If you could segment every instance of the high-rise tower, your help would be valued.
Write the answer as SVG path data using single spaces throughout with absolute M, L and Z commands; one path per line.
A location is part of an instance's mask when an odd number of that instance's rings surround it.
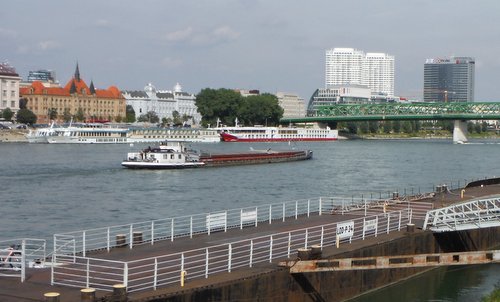
M 475 60 L 471 57 L 451 57 L 444 59 L 427 59 L 424 65 L 424 101 L 429 102 L 474 102 L 475 68 Z

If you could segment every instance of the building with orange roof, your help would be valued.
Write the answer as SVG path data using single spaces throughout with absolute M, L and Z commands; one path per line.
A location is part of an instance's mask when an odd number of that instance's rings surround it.
M 64 87 L 48 87 L 39 81 L 34 81 L 28 86 L 20 88 L 20 97 L 27 100 L 27 109 L 31 110 L 37 117 L 39 122 L 45 122 L 49 123 L 50 112 L 56 115 L 56 121 L 63 121 L 69 116 L 85 121 L 120 121 L 126 117 L 126 101 L 118 88 L 113 85 L 107 89 L 96 89 L 92 81 L 89 87 L 86 83 L 80 76 L 78 63 L 74 75 L 71 79 Z

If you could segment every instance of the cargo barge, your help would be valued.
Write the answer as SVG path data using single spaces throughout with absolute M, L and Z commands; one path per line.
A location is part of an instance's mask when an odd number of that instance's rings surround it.
M 312 150 L 273 150 L 269 149 L 265 150 L 251 150 L 247 152 L 233 153 L 208 153 L 189 150 L 181 141 L 169 141 L 163 143 L 158 147 L 153 148 L 149 147 L 139 152 L 132 152 L 127 154 L 127 158 L 120 164 L 125 167 L 135 169 L 177 169 L 207 167 L 217 167 L 239 165 L 274 163 L 295 161 L 311 159 L 313 154 Z

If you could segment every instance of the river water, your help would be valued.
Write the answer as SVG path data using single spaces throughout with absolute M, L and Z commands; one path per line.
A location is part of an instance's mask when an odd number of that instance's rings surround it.
M 147 145 L 57 145 L 0 143 L 0 240 L 24 237 L 50 239 L 54 233 L 192 214 L 322 196 L 377 196 L 397 191 L 411 193 L 432 191 L 436 184 L 452 182 L 454 186 L 470 180 L 498 175 L 500 142 L 495 140 L 474 141 L 465 145 L 455 145 L 449 140 L 343 140 L 334 142 L 285 144 L 237 143 L 192 144 L 192 148 L 216 152 L 244 151 L 251 147 L 258 149 L 308 148 L 314 151 L 313 160 L 280 164 L 182 170 L 144 171 L 121 168 L 120 163 L 127 153 L 147 147 Z M 385 297 L 367 295 L 368 299 L 355 301 L 471 301 L 466 294 L 474 291 L 474 297 L 491 290 L 496 282 L 500 282 L 500 274 L 494 273 L 498 266 L 492 265 L 493 269 L 486 267 L 461 269 L 461 274 L 453 274 L 453 269 L 439 269 L 420 277 L 434 285 L 422 287 L 421 279 L 414 278 L 406 283 L 380 291 L 375 294 L 386 293 Z M 469 289 L 464 292 L 452 287 L 454 295 L 448 296 L 448 285 L 457 285 L 456 275 L 466 275 L 478 282 L 459 282 Z M 413 293 L 404 299 L 389 299 L 394 289 Z M 402 296 L 396 292 L 395 297 Z

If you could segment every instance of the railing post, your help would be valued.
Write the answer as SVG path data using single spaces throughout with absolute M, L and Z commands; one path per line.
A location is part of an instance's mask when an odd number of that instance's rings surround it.
M 181 274 L 184 270 L 185 272 L 185 258 L 184 253 L 181 253 L 181 270 L 180 268 Z
M 190 238 L 194 237 L 193 236 L 193 216 L 190 216 Z
M 283 205 L 282 214 L 282 221 L 285 222 L 286 210 L 286 206 L 284 201 Z
M 308 198 L 307 205 L 307 217 L 310 217 L 310 201 Z
M 131 250 L 133 247 L 133 224 L 130 225 L 129 236 L 129 246 Z
M 399 216 L 398 227 L 398 231 L 402 230 L 401 229 L 401 224 L 402 214 L 400 210 L 399 212 Z
M 107 231 L 107 250 L 109 253 L 110 249 L 110 229 L 108 226 Z
M 86 269 L 86 288 L 89 288 L 89 284 L 90 272 L 90 260 L 91 259 L 87 258 Z
M 243 209 L 240 209 L 240 230 L 243 229 L 243 221 L 242 217 L 243 213 Z
M 271 224 L 272 218 L 272 204 L 270 204 L 269 207 L 269 224 Z
M 250 252 L 249 263 L 249 267 L 252 267 L 253 263 L 253 238 L 250 242 Z
M 389 234 L 390 230 L 390 219 L 391 213 L 388 213 L 387 218 L 387 234 Z
M 322 197 L 320 197 L 319 200 L 319 216 L 323 215 L 322 214 Z
M 206 248 L 205 263 L 205 278 L 208 278 L 209 270 L 209 253 L 208 248 Z
M 22 245 L 21 250 L 22 248 L 21 255 L 21 282 L 24 282 L 25 280 L 26 262 L 26 242 L 24 238 L 22 241 Z
M 82 250 L 83 256 L 84 257 L 86 257 L 86 233 L 87 232 L 83 231 L 82 236 L 82 246 L 83 252 Z
M 375 225 L 375 237 L 377 237 L 378 233 L 378 216 L 379 218 L 378 214 L 375 218 L 376 222 L 375 223 L 376 227 Z
M 298 215 L 298 202 L 296 199 L 295 204 L 295 218 L 297 221 Z
M 158 267 L 158 262 L 156 257 L 155 256 L 154 269 L 154 276 L 153 285 L 153 289 L 156 290 L 157 284 Z
M 321 249 L 323 249 L 324 235 L 324 225 L 323 227 L 322 225 L 321 230 L 320 245 Z
M 255 214 L 256 212 L 255 219 L 255 227 L 257 227 L 258 223 L 258 207 L 255 207 Z
M 227 213 L 227 209 L 225 212 L 225 221 L 224 232 L 227 232 L 228 218 Z
M 305 233 L 305 244 L 304 248 L 307 248 L 308 244 L 308 228 L 306 228 Z
M 230 242 L 228 245 L 228 272 L 231 272 L 232 260 L 232 246 Z
M 272 258 L 273 244 L 273 237 L 271 234 L 270 239 L 270 246 L 269 250 L 270 248 L 269 255 L 269 260 L 270 264 L 272 262 Z
M 124 266 L 123 273 L 124 273 L 123 278 L 123 284 L 126 286 L 124 287 L 128 287 L 128 263 L 126 262 L 124 262 Z
M 365 240 L 365 231 L 366 219 L 364 216 L 363 221 L 363 227 L 362 236 L 362 240 Z M 366 217 L 366 214 L 365 215 Z
M 287 253 L 287 257 L 290 258 L 291 244 L 291 232 L 289 232 L 288 235 L 288 242 Z
M 171 218 L 171 242 L 175 241 L 174 240 L 174 218 Z
M 155 226 L 154 219 L 151 223 L 151 245 L 154 245 L 154 230 Z
M 51 275 L 51 281 L 50 283 L 52 287 L 54 284 L 54 270 L 56 262 L 56 255 L 55 250 L 53 254 L 52 255 Z

